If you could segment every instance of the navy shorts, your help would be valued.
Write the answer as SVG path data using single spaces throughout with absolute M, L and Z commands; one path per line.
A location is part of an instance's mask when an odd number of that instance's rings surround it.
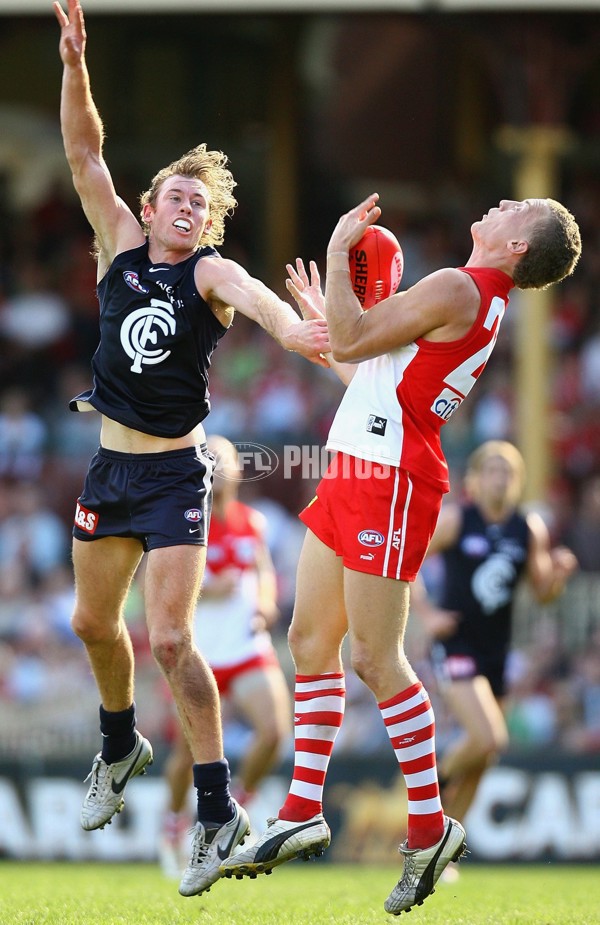
M 128 454 L 100 448 L 91 461 L 82 492 L 77 503 L 72 536 L 83 541 L 91 541 L 106 537 L 131 537 L 140 540 L 145 550 L 178 545 L 207 545 L 212 499 L 212 479 L 214 458 L 204 445 L 154 454 Z
M 441 685 L 447 684 L 455 681 L 468 680 L 480 675 L 486 677 L 496 698 L 504 696 L 506 690 L 505 677 L 506 656 L 504 654 L 492 656 L 486 656 L 467 644 L 454 643 L 454 644 L 438 641 L 431 647 L 431 659 L 436 677 Z

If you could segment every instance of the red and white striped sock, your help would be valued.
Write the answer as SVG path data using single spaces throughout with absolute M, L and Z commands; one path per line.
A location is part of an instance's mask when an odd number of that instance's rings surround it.
M 441 839 L 444 829 L 443 812 L 440 798 L 435 753 L 435 718 L 428 695 L 420 681 L 394 697 L 379 704 L 386 728 L 405 780 L 408 802 L 408 848 L 428 848 Z
M 295 686 L 295 749 L 293 778 L 287 798 L 279 813 L 279 818 L 291 821 L 304 821 L 321 812 L 324 785 L 329 762 L 336 737 L 343 720 L 345 703 L 345 685 L 343 673 L 330 673 L 316 676 L 297 675 Z

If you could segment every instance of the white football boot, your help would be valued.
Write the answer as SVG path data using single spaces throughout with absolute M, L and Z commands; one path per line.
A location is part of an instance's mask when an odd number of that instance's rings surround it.
M 130 754 L 120 761 L 107 764 L 102 758 L 100 753 L 96 755 L 90 773 L 86 779 L 91 781 L 90 787 L 84 800 L 81 812 L 81 824 L 84 830 L 102 829 L 124 807 L 123 791 L 129 780 L 138 775 L 146 773 L 146 767 L 153 763 L 153 752 L 151 744 L 136 731 L 136 745 Z
M 238 879 L 247 876 L 254 878 L 260 873 L 270 873 L 275 866 L 299 857 L 308 860 L 312 856 L 321 856 L 330 843 L 331 834 L 323 815 L 319 814 L 304 822 L 293 822 L 276 818 L 268 820 L 268 827 L 264 834 L 246 850 L 237 853 L 221 865 L 221 875 L 230 878 L 234 876 Z
M 409 911 L 413 905 L 421 905 L 426 897 L 434 892 L 434 888 L 441 874 L 450 862 L 457 861 L 466 851 L 465 830 L 459 822 L 449 817 L 444 817 L 444 833 L 439 842 L 426 849 L 409 849 L 405 841 L 399 848 L 400 853 L 404 855 L 404 865 L 402 877 L 385 902 L 384 907 L 389 914 L 397 915 L 404 911 Z
M 220 826 L 205 827 L 201 822 L 196 823 L 192 844 L 191 858 L 183 874 L 179 888 L 179 893 L 184 896 L 194 896 L 206 891 L 221 877 L 220 866 L 231 854 L 237 845 L 242 843 L 250 831 L 249 817 L 244 809 L 233 799 L 236 812 L 232 820 Z

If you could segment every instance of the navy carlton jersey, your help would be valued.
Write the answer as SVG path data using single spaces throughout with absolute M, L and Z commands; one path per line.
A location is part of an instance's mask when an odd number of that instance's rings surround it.
M 184 436 L 208 415 L 210 408 L 208 382 L 208 370 L 212 353 L 226 330 L 196 290 L 194 272 L 198 260 L 208 256 L 220 256 L 213 247 L 203 247 L 187 259 L 177 264 L 152 264 L 148 256 L 148 241 L 140 246 L 117 255 L 97 287 L 100 309 L 101 340 L 92 360 L 93 388 L 70 401 L 70 410 L 84 410 L 85 403 L 121 424 L 151 435 L 170 438 Z
M 459 622 L 455 634 L 442 641 L 447 652 L 453 652 L 453 643 L 464 643 L 475 652 L 485 656 L 500 657 L 507 651 L 510 642 L 512 603 L 516 586 L 524 570 L 528 554 L 530 533 L 525 518 L 515 511 L 505 523 L 487 523 L 475 505 L 463 507 L 463 519 L 457 542 L 442 554 L 445 571 L 444 587 L 440 601 L 441 608 L 459 612 Z

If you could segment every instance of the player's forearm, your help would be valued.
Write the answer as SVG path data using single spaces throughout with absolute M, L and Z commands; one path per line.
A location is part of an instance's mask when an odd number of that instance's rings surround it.
M 348 254 L 340 252 L 328 255 L 325 295 L 326 315 L 333 357 L 338 363 L 351 362 L 355 359 L 352 350 L 358 339 L 358 328 L 362 314 L 360 304 L 351 287 Z
M 104 136 L 102 121 L 92 97 L 88 72 L 84 59 L 76 65 L 64 65 L 60 111 L 61 127 L 66 155 L 73 174 L 76 175 L 85 159 L 90 156 L 100 158 Z
M 348 386 L 355 374 L 358 368 L 357 364 L 344 363 L 336 360 L 331 352 L 329 352 L 324 355 L 330 367 L 344 385 Z
M 282 300 L 278 299 L 275 295 L 267 291 L 256 300 L 255 307 L 255 321 L 285 349 L 291 351 L 297 350 L 301 346 L 300 331 L 297 326 L 301 324 L 301 320 L 292 307 Z

